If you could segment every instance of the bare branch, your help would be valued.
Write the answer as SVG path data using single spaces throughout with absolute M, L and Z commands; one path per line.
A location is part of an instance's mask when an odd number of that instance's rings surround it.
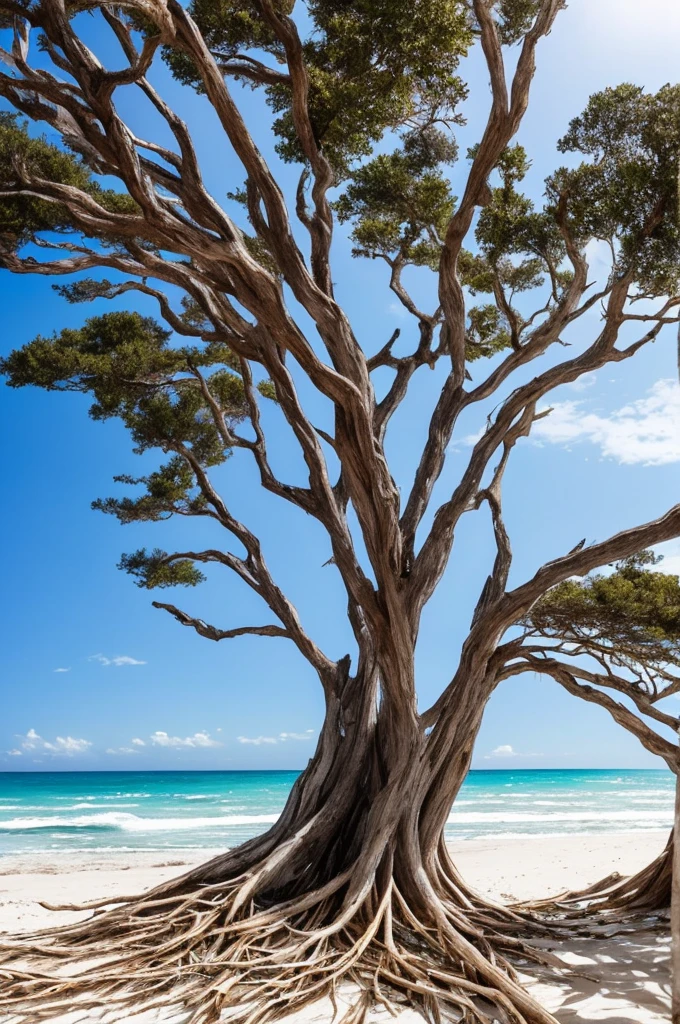
M 152 601 L 153 607 L 165 610 L 184 626 L 192 627 L 199 635 L 214 641 L 233 638 L 245 635 L 252 635 L 292 639 L 287 630 L 275 625 L 251 626 L 238 627 L 228 630 L 221 630 L 197 618 L 192 617 L 175 606 L 161 602 Z
M 577 682 L 573 669 L 557 661 L 538 659 L 533 659 L 508 665 L 503 674 L 505 678 L 528 671 L 549 675 L 571 694 L 606 709 L 614 720 L 629 732 L 636 736 L 647 750 L 663 758 L 673 772 L 677 772 L 677 743 L 666 740 L 653 730 L 640 718 L 619 702 L 592 686 Z M 677 729 L 678 721 L 673 719 L 673 728 Z

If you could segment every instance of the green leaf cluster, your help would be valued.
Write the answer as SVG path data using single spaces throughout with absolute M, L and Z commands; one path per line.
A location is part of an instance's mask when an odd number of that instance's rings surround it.
M 565 247 L 552 209 L 537 211 L 532 201 L 516 187 L 526 176 L 530 165 L 524 148 L 517 144 L 505 150 L 496 168 L 502 184 L 490 189 L 488 199 L 480 214 L 475 235 L 481 254 L 491 269 L 504 265 L 506 274 L 510 272 L 510 257 L 518 270 L 517 285 L 525 278 L 529 287 L 535 287 L 542 283 L 537 276 L 538 260 L 545 271 L 556 268 L 564 258 Z M 516 286 L 514 290 L 525 290 Z
M 451 118 L 466 90 L 456 70 L 472 39 L 467 9 L 462 0 L 357 0 L 349 5 L 345 0 L 309 0 L 307 11 L 312 29 L 303 44 L 309 79 L 309 112 L 316 140 L 340 177 L 346 176 L 353 159 L 368 155 L 387 129 L 396 129 L 415 117 L 430 122 L 436 117 Z M 282 49 L 263 18 L 255 0 L 193 0 L 189 8 L 214 55 L 225 60 L 252 50 L 274 58 L 274 63 L 283 61 Z M 278 116 L 273 129 L 280 139 L 279 152 L 287 160 L 304 162 L 293 125 L 290 88 L 286 85 L 266 86 L 267 101 Z M 178 80 L 200 86 L 196 70 L 184 54 L 166 47 L 165 58 Z M 289 14 L 294 4 L 286 0 L 274 4 L 282 14 Z
M 540 0 L 497 0 L 494 6 L 501 42 L 505 44 L 513 44 L 520 40 L 530 29 L 542 5 Z
M 334 204 L 340 222 L 353 221 L 352 238 L 354 256 L 382 256 L 408 264 L 438 269 L 441 247 L 438 238 L 444 235 L 455 204 L 449 183 L 439 168 L 440 163 L 455 161 L 456 143 L 445 133 L 432 127 L 406 133 L 399 149 L 392 153 L 379 155 L 356 170 L 344 193 Z
M 121 475 L 114 478 L 116 482 L 131 485 L 145 485 L 146 492 L 136 499 L 130 497 L 98 499 L 91 504 L 94 509 L 116 516 L 122 524 L 144 521 L 157 521 L 165 519 L 174 514 L 197 515 L 203 514 L 207 508 L 205 498 L 197 489 L 194 475 L 185 460 L 178 456 L 173 456 L 168 463 L 149 475 L 137 478 L 127 475 Z
M 140 549 L 122 556 L 118 567 L 135 578 L 137 585 L 144 589 L 166 588 L 172 586 L 195 586 L 204 581 L 205 577 L 188 558 L 168 561 L 168 554 L 160 549 L 153 549 L 150 553 L 144 549 Z
M 26 123 L 15 114 L 0 111 L 0 189 L 13 189 L 22 186 L 21 172 L 57 183 L 73 186 L 90 195 L 102 206 L 111 212 L 136 213 L 139 208 L 130 196 L 102 188 L 79 157 L 59 148 L 42 137 L 30 138 Z M 63 232 L 73 230 L 73 221 L 69 210 L 62 204 L 27 196 L 0 197 L 0 244 L 4 250 L 15 251 L 27 242 L 35 233 L 44 231 Z
M 489 357 L 509 347 L 510 343 L 510 335 L 505 318 L 494 303 L 470 308 L 468 312 L 468 321 L 466 333 L 466 359 L 470 362 L 480 358 Z
M 246 415 L 247 406 L 242 377 L 235 370 L 240 364 L 227 345 L 212 340 L 202 348 L 169 346 L 171 334 L 151 318 L 128 312 L 114 312 L 88 319 L 80 329 L 65 329 L 47 338 L 40 336 L 0 361 L 0 369 L 12 387 L 31 385 L 50 390 L 76 391 L 93 397 L 90 414 L 96 420 L 118 417 L 132 434 L 138 454 L 153 447 L 175 454 L 157 470 L 139 478 L 125 475 L 114 478 L 119 483 L 144 488 L 137 497 L 110 497 L 94 501 L 92 508 L 116 516 L 121 523 L 159 521 L 174 515 L 214 515 L 198 479 L 204 469 L 224 463 L 232 453 L 218 427 L 219 417 L 230 427 Z M 197 584 L 204 578 L 189 559 L 169 560 L 165 552 L 140 550 L 122 557 L 120 567 L 134 576 L 140 586 L 147 588 Z M 72 301 L 86 301 L 111 283 L 85 281 L 73 286 Z M 183 304 L 185 321 L 198 330 L 205 326 L 199 309 L 189 299 Z M 277 400 L 272 381 L 264 380 L 257 385 L 262 397 Z M 211 397 L 209 402 L 194 371 L 199 371 Z
M 0 371 L 8 376 L 8 384 L 14 388 L 31 384 L 50 390 L 65 390 L 92 394 L 94 401 L 89 413 L 95 420 L 118 416 L 130 431 L 140 452 L 153 446 L 168 449 L 181 445 L 190 446 L 198 459 L 206 466 L 219 464 L 225 457 L 224 448 L 197 381 L 191 374 L 193 367 L 228 364 L 232 357 L 227 345 L 212 344 L 208 351 L 190 347 L 174 348 L 169 346 L 170 333 L 154 320 L 136 313 L 113 312 L 88 319 L 80 329 L 67 328 L 49 338 L 40 336 L 0 361 Z M 233 419 L 241 418 L 246 410 L 242 379 L 223 365 L 206 378 L 209 388 L 225 415 Z
M 582 643 L 586 648 L 589 642 L 603 644 L 623 660 L 633 658 L 640 663 L 662 662 L 680 657 L 680 581 L 677 576 L 654 571 L 652 567 L 660 560 L 649 551 L 617 563 L 611 574 L 593 574 L 582 580 L 568 580 L 549 591 L 530 611 L 524 624 L 546 637 Z
M 556 208 L 561 202 L 567 207 L 571 229 L 583 242 L 590 238 L 605 239 L 614 245 L 617 255 L 615 271 L 622 274 L 631 272 L 643 293 L 657 295 L 674 293 L 680 280 L 680 230 L 678 210 L 678 173 L 680 157 L 680 85 L 666 85 L 655 94 L 647 93 L 638 85 L 624 84 L 593 95 L 583 114 L 573 120 L 558 146 L 562 152 L 583 154 L 590 158 L 575 168 L 562 167 L 548 180 L 548 195 Z

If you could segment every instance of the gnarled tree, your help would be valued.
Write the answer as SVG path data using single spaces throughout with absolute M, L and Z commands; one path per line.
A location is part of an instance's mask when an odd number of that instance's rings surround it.
M 616 874 L 581 892 L 566 893 L 532 907 L 580 907 L 579 915 L 596 909 L 617 917 L 622 912 L 646 914 L 670 909 L 673 946 L 673 1022 L 680 1018 L 680 881 L 677 849 L 674 838 L 680 811 L 680 761 L 677 738 L 680 720 L 663 701 L 680 693 L 680 578 L 652 569 L 663 559 L 648 550 L 618 562 L 610 574 L 594 574 L 583 580 L 568 580 L 555 587 L 535 603 L 523 622 L 524 634 L 514 642 L 514 660 L 509 661 L 502 673 L 504 679 L 530 671 L 550 677 L 575 696 L 606 709 L 616 722 L 636 737 L 647 750 L 663 759 L 676 777 L 675 827 L 662 854 L 648 867 L 623 881 Z
M 448 1011 L 467 1021 L 554 1022 L 517 982 L 510 959 L 533 954 L 492 908 L 467 896 L 445 850 L 443 827 L 468 767 L 485 704 L 515 654 L 508 635 L 553 586 L 680 534 L 680 508 L 547 563 L 510 590 L 511 547 L 502 512 L 501 483 L 514 447 L 531 429 L 553 388 L 633 356 L 677 319 L 680 304 L 677 157 L 680 146 L 680 90 L 668 87 L 653 96 L 629 85 L 599 93 L 569 129 L 560 148 L 583 157 L 551 175 L 542 209 L 520 190 L 529 158 L 513 141 L 528 104 L 537 48 L 554 23 L 564 0 L 310 0 L 301 19 L 289 0 L 195 0 L 185 9 L 175 0 L 82 0 L 0 0 L 6 43 L 0 93 L 13 109 L 0 123 L 0 234 L 3 268 L 15 274 L 75 275 L 59 289 L 71 303 L 138 293 L 156 301 L 163 325 L 133 311 L 91 317 L 82 328 L 36 339 L 3 360 L 10 384 L 91 393 L 93 417 L 120 417 L 140 450 L 159 449 L 169 458 L 158 470 L 131 482 L 143 491 L 97 503 L 124 522 L 208 516 L 225 540 L 208 550 L 133 552 L 121 564 L 145 588 L 195 584 L 205 563 L 229 570 L 262 599 L 275 621 L 261 625 L 209 624 L 174 604 L 156 602 L 181 623 L 218 642 L 249 634 L 288 638 L 318 674 L 327 710 L 316 751 L 271 830 L 144 897 L 121 899 L 83 923 L 0 947 L 1 1006 L 21 1020 L 49 1019 L 67 1008 L 184 1004 L 195 1022 L 213 1021 L 228 1007 L 236 1024 L 273 1020 L 351 981 L 358 993 L 346 1022 L 360 1022 L 369 1003 L 408 998 L 435 1022 Z M 234 453 L 254 461 L 262 488 L 322 525 L 344 588 L 355 649 L 336 661 L 313 641 L 267 565 L 260 541 L 216 487 L 214 468 Z M 418 707 L 414 662 L 421 615 L 446 570 L 461 519 L 488 510 L 497 553 L 449 684 L 429 709 Z M 385 262 L 386 280 L 414 326 L 367 351 L 334 295 L 331 245 L 335 220 L 350 223 L 355 256 Z M 159 58 L 210 106 L 244 171 L 223 207 L 207 192 L 190 130 L 147 77 Z M 438 364 L 445 372 L 432 397 L 428 434 L 413 481 L 402 496 L 385 457 L 385 435 L 418 370 Z M 459 61 L 471 46 L 481 47 L 492 96 L 457 199 L 448 179 L 464 92 Z M 239 106 L 243 83 L 265 90 L 281 157 L 301 167 L 296 193 L 288 197 L 249 132 Z M 260 404 L 271 398 L 306 469 L 304 481 L 282 481 L 271 466 Z M 435 510 L 433 498 L 459 418 L 477 410 L 483 425 L 454 487 Z M 122 118 L 115 100 L 119 89 L 134 89 L 164 124 L 166 142 L 139 137 Z M 302 378 L 333 411 L 333 431 L 315 429 L 295 386 Z M 413 266 L 437 275 L 437 307 L 422 310 L 407 287 Z M 588 280 L 587 247 L 594 238 L 610 244 L 611 275 L 597 286 Z M 563 333 L 600 304 L 603 321 L 589 338 L 586 318 L 577 342 L 565 353 Z M 105 67 L 91 42 L 94 23 L 117 48 L 115 66 Z M 29 133 L 24 119 L 46 125 L 62 144 Z

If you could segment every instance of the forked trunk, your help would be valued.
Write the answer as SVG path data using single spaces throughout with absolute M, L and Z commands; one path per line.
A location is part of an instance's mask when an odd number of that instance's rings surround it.
M 554 1024 L 554 1019 L 517 984 L 508 956 L 546 958 L 515 937 L 523 916 L 498 913 L 466 892 L 451 863 L 443 839 L 444 823 L 467 771 L 481 709 L 471 715 L 465 693 L 461 693 L 460 728 L 454 729 L 448 759 L 437 755 L 437 744 L 418 727 L 417 717 L 396 716 L 386 702 L 377 708 L 374 679 L 349 679 L 338 701 L 331 702 L 316 754 L 294 786 L 281 818 L 267 833 L 138 898 L 122 900 L 118 906 L 90 904 L 97 912 L 92 920 L 34 938 L 5 947 L 0 960 L 10 982 L 3 1005 L 21 1021 L 51 1019 L 66 1009 L 106 1006 L 114 1015 L 145 1006 L 184 1006 L 193 1012 L 192 1022 L 213 1022 L 228 1008 L 232 1024 L 262 1024 L 299 1009 L 348 983 L 355 999 L 345 1021 L 357 1024 L 375 1002 L 393 1010 L 402 1002 L 419 1006 L 428 1019 Z M 85 964 L 81 974 L 54 981 L 59 959 L 66 955 Z M 90 962 L 99 956 L 106 960 L 94 973 Z

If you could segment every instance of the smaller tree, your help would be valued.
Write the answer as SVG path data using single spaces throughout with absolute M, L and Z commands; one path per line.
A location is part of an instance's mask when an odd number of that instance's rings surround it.
M 570 579 L 559 584 L 542 597 L 522 620 L 522 637 L 508 645 L 515 660 L 509 659 L 503 674 L 507 677 L 529 671 L 549 676 L 574 695 L 605 708 L 618 723 L 636 736 L 648 750 L 664 759 L 672 771 L 677 773 L 677 747 L 666 734 L 677 730 L 678 718 L 659 707 L 662 701 L 680 692 L 680 579 L 652 569 L 661 559 L 648 550 L 615 563 L 612 574 L 593 573 L 582 580 Z M 626 698 L 634 709 L 610 696 L 611 690 Z
M 680 835 L 680 757 L 676 737 L 680 724 L 679 719 L 661 706 L 667 698 L 680 694 L 680 578 L 653 569 L 662 559 L 649 549 L 616 563 L 610 574 L 593 573 L 584 579 L 564 581 L 543 596 L 523 619 L 523 635 L 513 644 L 515 660 L 509 660 L 503 674 L 505 678 L 529 672 L 550 676 L 571 694 L 606 709 L 613 719 L 641 742 L 645 749 L 663 758 L 676 778 L 674 829 L 661 856 L 644 870 L 619 884 L 615 875 L 582 892 L 565 894 L 557 901 L 562 905 L 586 902 L 591 910 L 648 912 L 671 907 L 673 1001 L 672 1024 L 680 1023 L 680 856 L 675 837 Z

